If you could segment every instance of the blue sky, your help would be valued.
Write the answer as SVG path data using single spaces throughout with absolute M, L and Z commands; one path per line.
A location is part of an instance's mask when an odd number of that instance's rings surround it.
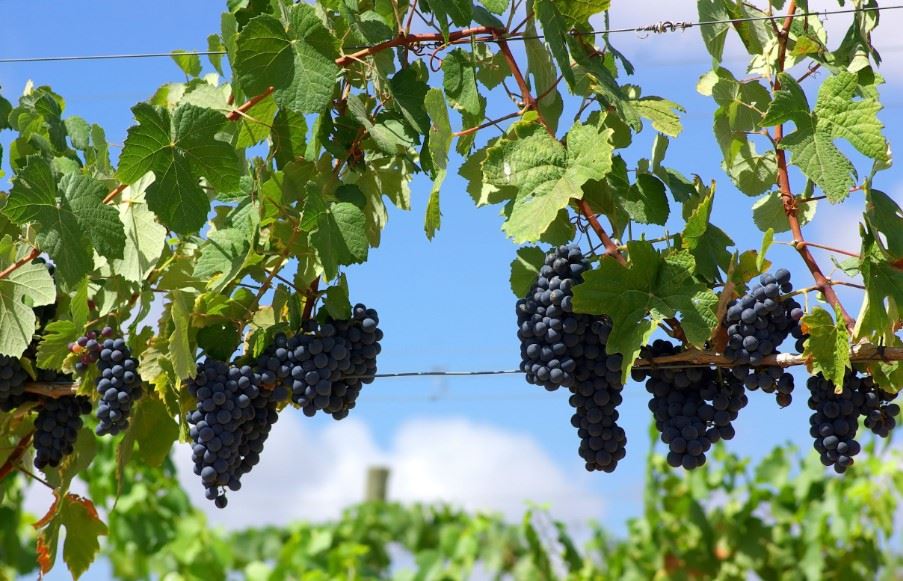
M 229 508 L 212 515 L 213 522 L 231 526 L 330 516 L 362 494 L 366 466 L 382 462 L 393 467 L 389 496 L 405 500 L 443 499 L 472 508 L 496 509 L 513 516 L 525 508 L 524 498 L 549 503 L 555 513 L 572 523 L 595 517 L 621 531 L 627 518 L 639 514 L 649 418 L 644 387 L 633 383 L 626 388 L 621 423 L 628 432 L 628 455 L 614 475 L 586 474 L 576 453 L 577 444 L 565 393 L 548 393 L 514 376 L 485 378 L 387 379 L 368 385 L 350 419 L 337 423 L 327 418 L 306 419 L 299 413 L 285 413 L 256 472 L 246 477 L 243 491 L 232 494 Z M 519 355 L 508 275 L 516 246 L 501 233 L 497 207 L 476 209 L 454 172 L 442 189 L 442 229 L 431 243 L 424 238 L 422 221 L 430 185 L 424 179 L 413 182 L 413 211 L 392 213 L 380 247 L 372 250 L 367 264 L 348 269 L 353 299 L 379 309 L 386 336 L 379 364 L 382 371 L 515 369 Z M 134 52 L 205 48 L 207 34 L 218 30 L 221 2 L 19 2 L 0 0 L 0 57 Z M 758 248 L 762 235 L 751 222 L 752 199 L 738 193 L 720 169 L 721 156 L 711 132 L 712 101 L 695 93 L 696 80 L 711 67 L 697 29 L 643 39 L 629 33 L 611 39 L 638 67 L 632 82 L 642 86 L 644 95 L 662 95 L 685 106 L 684 133 L 669 147 L 668 166 L 718 182 L 713 221 L 727 231 L 741 249 Z M 111 144 L 121 144 L 132 119 L 129 108 L 164 83 L 182 80 L 182 74 L 169 59 L 72 63 L 0 64 L 0 85 L 6 98 L 15 99 L 27 80 L 50 85 L 67 100 L 67 112 L 105 126 Z M 772 397 L 756 393 L 736 424 L 737 435 L 730 449 L 759 458 L 775 444 L 791 441 L 806 449 L 810 446 L 804 380 L 798 376 L 794 405 L 779 412 Z M 892 37 L 903 21 L 899 13 L 888 13 L 876 41 L 890 63 L 883 98 L 889 106 L 881 115 L 891 144 L 903 142 L 903 65 L 893 62 L 903 43 Z M 854 193 L 846 207 L 821 206 L 813 224 L 804 230 L 811 240 L 855 250 L 862 196 Z M 641 8 L 614 0 L 612 26 L 636 26 L 655 20 L 695 20 L 693 2 L 644 2 Z M 768 258 L 792 271 L 797 287 L 811 284 L 800 259 L 792 249 L 775 245 Z M 876 186 L 903 201 L 903 172 L 895 168 L 879 175 Z M 634 143 L 628 157 L 648 156 L 652 133 L 648 127 Z M 189 472 L 185 480 L 200 506 L 211 505 L 202 499 L 200 485 Z M 744 61 L 729 47 L 727 63 L 742 77 Z M 840 291 L 852 314 L 858 311 L 858 294 Z M 829 30 L 843 29 L 850 18 L 836 15 L 828 23 Z M 28 504 L 38 511 L 50 502 L 37 492 Z M 836 8 L 835 2 L 812 2 L 812 9 Z M 290 496 L 277 505 L 271 501 L 277 490 Z M 815 250 L 821 264 L 830 265 L 828 254 Z M 189 466 L 184 449 L 178 455 L 180 466 Z

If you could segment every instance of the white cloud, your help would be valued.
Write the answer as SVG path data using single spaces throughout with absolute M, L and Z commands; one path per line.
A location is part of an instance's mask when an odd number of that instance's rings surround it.
M 567 521 L 584 521 L 589 515 L 600 516 L 604 505 L 600 496 L 588 491 L 586 475 L 567 474 L 531 436 L 464 419 L 418 419 L 401 424 L 387 450 L 377 445 L 368 426 L 353 418 L 318 429 L 286 413 L 272 433 L 259 465 L 243 479 L 242 490 L 229 493 L 230 505 L 221 511 L 204 498 L 199 479 L 193 474 L 189 447 L 182 444 L 174 454 L 181 480 L 195 503 L 209 513 L 211 522 L 231 528 L 269 524 L 281 524 L 300 519 L 318 520 L 337 517 L 345 506 L 361 501 L 368 466 L 381 465 L 390 466 L 389 499 L 405 502 L 442 501 L 471 510 L 498 511 L 513 520 L 521 517 L 529 501 L 548 503 L 554 516 Z

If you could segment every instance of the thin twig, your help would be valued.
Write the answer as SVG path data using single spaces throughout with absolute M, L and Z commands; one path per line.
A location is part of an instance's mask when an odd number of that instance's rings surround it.
M 270 86 L 263 92 L 251 98 L 226 116 L 229 121 L 236 121 L 242 118 L 242 115 L 246 113 L 258 103 L 274 92 L 275 88 Z
M 510 119 L 524 115 L 525 109 L 514 112 L 496 119 L 490 120 L 480 125 L 459 131 L 453 133 L 453 136 L 459 137 L 468 135 Z
M 22 437 L 14 449 L 0 468 L 0 480 L 4 479 L 14 470 L 16 465 L 25 453 L 30 445 L 34 433 L 33 429 Z
M 4 279 L 13 272 L 25 265 L 30 263 L 40 255 L 41 251 L 37 248 L 33 248 L 28 254 L 1 271 L 0 272 L 0 279 Z

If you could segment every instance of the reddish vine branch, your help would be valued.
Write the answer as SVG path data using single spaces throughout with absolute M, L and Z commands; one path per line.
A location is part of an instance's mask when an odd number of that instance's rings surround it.
M 341 57 L 335 60 L 337 66 L 344 68 L 369 56 L 374 55 L 385 50 L 400 46 L 409 46 L 431 42 L 451 42 L 479 34 L 492 34 L 496 32 L 493 28 L 481 26 L 450 32 L 447 39 L 440 33 L 401 34 L 391 39 Z
M 264 91 L 248 100 L 236 109 L 231 112 L 226 116 L 229 121 L 236 121 L 240 119 L 254 106 L 274 92 L 275 88 L 271 86 Z
M 306 294 L 306 299 L 302 315 L 302 321 L 306 322 L 311 319 L 314 305 L 316 302 L 318 294 L 320 277 L 319 276 L 314 278 Z
M 0 279 L 6 278 L 6 277 L 26 264 L 30 263 L 39 256 L 41 251 L 37 248 L 33 248 L 28 254 L 1 271 L 0 272 Z
M 775 127 L 774 141 L 777 164 L 777 180 L 783 204 L 793 238 L 795 242 L 794 246 L 802 258 L 827 302 L 839 311 L 848 329 L 852 332 L 856 323 L 843 306 L 833 287 L 828 281 L 805 242 L 797 214 L 796 201 L 790 185 L 788 165 L 784 149 L 780 147 L 783 136 L 783 123 Z M 792 24 L 796 7 L 796 0 L 790 0 L 784 22 L 778 36 L 777 74 L 784 71 L 789 30 Z M 776 75 L 773 85 L 775 93 L 781 89 L 780 78 Z
M 25 453 L 31 443 L 34 432 L 33 429 L 22 437 L 5 462 L 0 468 L 0 480 L 2 480 L 14 470 L 16 465 Z

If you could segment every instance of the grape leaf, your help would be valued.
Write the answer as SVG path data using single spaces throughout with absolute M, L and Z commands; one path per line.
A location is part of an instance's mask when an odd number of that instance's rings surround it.
M 731 254 L 726 249 L 733 245 L 733 240 L 719 228 L 710 223 L 710 219 L 714 196 L 713 190 L 697 205 L 688 219 L 682 237 L 684 243 L 695 259 L 696 272 L 707 281 L 719 281 L 719 268 L 727 272 L 731 259 Z
M 763 233 L 770 229 L 777 233 L 789 231 L 789 224 L 780 193 L 774 191 L 757 200 L 753 205 L 753 221 Z M 813 219 L 817 208 L 817 201 L 809 201 L 805 202 L 797 202 L 797 217 L 801 225 L 805 225 Z
M 842 385 L 846 371 L 850 366 L 850 345 L 849 336 L 842 317 L 838 315 L 835 320 L 826 310 L 817 307 L 800 319 L 803 329 L 809 336 L 805 343 L 803 355 L 807 358 L 807 366 L 812 373 L 821 373 L 830 381 L 836 385 Z
M 543 29 L 544 39 L 557 63 L 563 77 L 572 89 L 576 84 L 576 79 L 571 64 L 567 44 L 568 24 L 563 13 L 574 9 L 566 4 L 561 13 L 555 2 L 541 1 L 534 4 L 534 9 Z M 575 19 L 573 14 L 567 13 L 573 22 Z M 546 87 L 540 87 L 537 91 L 543 91 Z
M 574 288 L 574 311 L 609 316 L 614 324 L 607 344 L 609 352 L 623 353 L 624 361 L 633 361 L 659 319 L 682 313 L 681 323 L 691 345 L 702 347 L 712 330 L 718 323 L 716 313 L 718 298 L 712 291 L 693 279 L 692 273 L 695 269 L 694 257 L 688 251 L 676 251 L 663 256 L 648 241 L 628 242 L 629 263 L 623 266 L 610 257 L 603 258 L 598 268 L 585 274 L 585 281 Z M 646 318 L 652 312 L 654 317 Z M 625 365 L 625 378 L 628 371 Z
M 469 53 L 457 48 L 449 52 L 442 61 L 443 81 L 443 87 L 447 98 L 455 109 L 473 115 L 480 115 L 482 107 L 476 81 L 476 76 L 473 59 Z
M 125 236 L 123 225 L 115 208 L 103 203 L 107 190 L 103 183 L 85 175 L 67 174 L 61 178 L 59 186 L 62 195 L 68 203 L 77 221 L 98 253 L 109 259 L 123 259 Z
M 894 344 L 894 324 L 903 317 L 903 269 L 888 262 L 886 257 L 877 243 L 875 235 L 868 226 L 863 233 L 862 257 L 860 267 L 865 288 L 865 294 L 854 332 L 856 339 L 868 338 L 875 342 L 883 340 L 885 344 Z
M 171 58 L 184 73 L 190 77 L 196 77 L 200 75 L 202 68 L 200 58 L 197 54 L 188 54 L 187 51 L 178 49 L 171 52 Z
M 676 112 L 685 112 L 684 108 L 674 102 L 658 97 L 646 97 L 630 102 L 639 115 L 649 120 L 656 131 L 671 137 L 677 137 L 682 130 L 682 126 L 680 118 Z
M 147 173 L 120 194 L 116 207 L 119 213 L 119 219 L 124 226 L 125 242 L 122 259 L 111 261 L 111 267 L 115 273 L 131 282 L 139 283 L 144 280 L 156 265 L 164 249 L 166 234 L 166 228 L 158 223 L 147 205 L 145 191 L 154 180 L 153 173 Z
M 279 110 L 273 121 L 271 139 L 277 165 L 281 170 L 290 162 L 300 157 L 305 157 L 307 126 L 304 116 L 287 110 Z
M 801 169 L 803 173 L 824 191 L 829 201 L 837 203 L 845 199 L 856 182 L 857 172 L 852 163 L 834 144 L 831 134 L 825 129 L 817 127 L 813 129 L 800 129 L 785 137 L 781 143 L 782 147 L 791 152 L 791 162 Z
M 246 232 L 238 228 L 226 228 L 209 232 L 206 240 L 201 247 L 201 255 L 198 259 L 193 274 L 196 279 L 207 280 L 208 288 L 215 291 L 223 291 L 240 273 L 245 260 L 251 247 L 251 243 Z
M 425 108 L 424 102 L 429 88 L 424 78 L 426 74 L 423 66 L 416 66 L 412 65 L 397 72 L 389 81 L 389 87 L 393 97 L 393 107 L 399 111 L 411 126 L 420 134 L 427 134 L 430 129 L 430 121 Z
M 316 248 L 328 280 L 337 276 L 338 266 L 364 262 L 367 258 L 369 247 L 366 232 L 366 219 L 361 209 L 347 201 L 332 204 L 317 216 L 317 229 L 311 236 L 311 241 Z
M 579 199 L 583 196 L 582 185 L 591 179 L 601 180 L 611 168 L 611 129 L 601 131 L 590 125 L 575 125 L 569 133 L 566 147 L 544 132 L 522 125 L 514 131 L 526 130 L 528 134 L 518 139 L 502 139 L 488 149 L 483 165 L 484 180 L 496 187 L 515 187 L 518 193 L 503 230 L 518 243 L 537 240 L 573 198 Z
M 664 185 L 658 178 L 650 174 L 641 173 L 627 191 L 622 193 L 622 204 L 632 219 L 643 224 L 653 224 L 664 225 L 668 219 L 669 207 Z
M 881 239 L 885 242 L 882 245 L 887 252 L 890 262 L 897 263 L 903 258 L 903 211 L 893 199 L 883 192 L 869 188 L 866 192 L 866 206 L 865 219 L 872 228 L 881 234 Z
M 81 330 L 74 322 L 65 320 L 51 321 L 44 329 L 37 351 L 36 362 L 39 368 L 46 369 L 62 370 L 64 361 L 69 354 L 69 344 L 79 338 Z
M 338 277 L 337 283 L 329 287 L 326 292 L 326 297 L 324 301 L 324 306 L 332 317 L 337 320 L 346 320 L 350 318 L 351 314 L 351 306 L 349 298 L 349 289 L 346 276 L 344 274 Z
M 539 271 L 544 263 L 545 257 L 545 252 L 540 248 L 533 246 L 526 246 L 518 249 L 515 259 L 511 262 L 511 268 L 510 283 L 512 292 L 519 298 L 526 296 L 535 281 L 539 275 Z
M 157 178 L 146 189 L 147 206 L 159 217 L 161 223 L 178 233 L 196 232 L 205 221 L 211 205 L 207 195 L 198 182 L 202 176 L 217 190 L 228 193 L 238 189 L 242 171 L 236 150 L 227 143 L 214 138 L 227 121 L 219 111 L 188 104 L 181 105 L 171 116 L 168 111 L 142 102 L 132 109 L 138 124 L 129 129 L 120 159 L 119 178 L 128 185 L 134 184 L 152 170 Z
M 123 446 L 136 443 L 138 447 L 138 456 L 142 462 L 150 466 L 161 466 L 168 456 L 173 444 L 179 436 L 179 427 L 170 415 L 162 401 L 151 395 L 145 395 L 135 404 L 130 426 L 123 441 Z
M 551 3 L 555 5 L 564 17 L 568 20 L 570 24 L 583 24 L 587 22 L 591 16 L 608 10 L 612 0 L 553 0 Z M 541 0 L 537 0 L 534 7 L 547 3 Z
M 19 357 L 29 345 L 36 330 L 37 320 L 31 306 L 25 304 L 23 298 L 28 297 L 34 307 L 56 303 L 56 293 L 53 279 L 43 264 L 26 263 L 0 280 L 0 355 Z M 15 256 L 11 250 L 0 253 L 0 270 L 9 267 L 14 261 Z M 12 248 L 9 236 L 2 239 L 2 248 Z
M 524 43 L 528 64 L 528 73 L 535 88 L 539 111 L 553 130 L 557 130 L 558 122 L 563 110 L 564 104 L 560 93 L 555 86 L 558 80 L 556 71 L 545 43 L 539 39 L 534 20 L 530 19 L 527 24 Z
M 169 338 L 168 349 L 169 358 L 172 363 L 173 370 L 178 378 L 183 380 L 194 376 L 196 372 L 196 363 L 195 353 L 190 341 L 189 332 L 189 325 L 193 304 L 192 295 L 186 292 L 178 291 L 170 292 L 171 302 L 170 309 L 173 326 L 173 331 Z
M 440 189 L 446 177 L 447 173 L 447 169 L 441 169 L 437 174 L 428 201 L 425 218 L 424 227 L 427 238 L 431 241 L 441 226 Z
M 67 529 L 63 544 L 63 559 L 75 580 L 86 571 L 100 550 L 99 537 L 107 534 L 107 526 L 101 521 L 94 505 L 89 499 L 67 492 L 64 496 L 57 498 L 47 514 L 34 525 L 41 528 L 38 537 L 38 560 L 41 573 L 48 573 L 55 561 L 61 528 Z
M 253 18 L 242 29 L 238 36 L 234 66 L 239 83 L 248 95 L 261 94 L 270 87 L 276 87 L 275 97 L 278 104 L 298 113 L 316 113 L 325 109 L 331 101 L 339 68 L 335 63 L 338 53 L 334 37 L 318 18 L 314 7 L 300 2 L 290 9 L 288 27 L 270 15 L 260 15 Z
M 48 253 L 56 265 L 58 274 L 67 285 L 72 286 L 93 269 L 93 255 L 91 248 L 68 200 L 59 190 L 50 164 L 42 158 L 34 156 L 28 159 L 26 166 L 18 172 L 3 213 L 17 224 L 34 223 L 39 231 L 34 241 L 39 249 Z

